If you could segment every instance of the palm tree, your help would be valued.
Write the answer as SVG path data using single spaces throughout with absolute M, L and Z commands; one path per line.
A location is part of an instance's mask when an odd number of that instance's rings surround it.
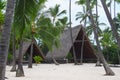
M 115 45 L 115 40 L 113 38 L 112 33 L 109 27 L 107 28 L 101 33 L 101 37 L 100 41 L 104 51 L 105 48 L 107 53 L 108 52 L 106 55 L 107 55 L 107 56 L 106 60 L 109 61 L 109 55 L 108 48 L 114 45 Z
M 12 53 L 13 51 L 12 63 L 13 67 L 12 65 L 11 72 L 17 71 L 16 70 L 16 47 L 15 34 L 15 28 L 13 26 L 13 30 L 12 33 L 13 31 L 12 36 L 12 49 L 13 47 L 12 51 L 13 49 Z
M 109 22 L 110 23 L 113 34 L 114 38 L 115 37 L 117 41 L 117 43 L 120 49 L 120 37 L 118 33 L 117 32 L 117 28 L 116 30 L 115 23 L 113 21 L 109 11 L 106 4 L 104 0 L 101 0 L 101 2 L 103 6 L 105 12 Z
M 90 4 L 90 0 L 86 0 L 87 10 L 89 11 L 91 23 L 93 27 L 94 33 L 94 34 L 96 41 L 98 52 L 98 56 L 102 62 L 105 70 L 106 71 L 106 75 L 115 75 L 113 71 L 111 70 L 105 59 L 103 54 L 102 53 L 102 52 L 98 38 L 98 33 L 96 27 L 96 25 L 94 21 L 91 9 Z
M 32 21 L 31 25 L 32 23 L 31 28 L 31 46 L 30 50 L 31 48 L 30 53 L 29 59 L 28 68 L 32 68 L 32 62 L 33 58 L 32 60 L 33 51 L 33 47 L 34 37 L 35 29 L 34 31 L 35 27 L 36 24 L 35 23 L 37 18 L 38 18 L 39 15 L 38 15 L 43 8 L 44 8 L 44 4 L 46 0 L 41 0 L 41 2 L 37 5 L 36 6 L 36 11 L 34 11 L 33 17 L 31 21 Z
M 61 6 L 56 4 L 55 7 L 51 8 L 50 7 L 48 11 L 47 12 L 49 16 L 50 14 L 51 19 L 52 17 L 51 21 L 49 19 L 50 24 L 51 23 L 52 20 L 52 22 L 51 26 L 56 27 L 60 27 L 60 26 L 64 28 L 61 30 L 63 30 L 66 25 L 67 20 L 66 22 L 67 18 L 68 17 L 64 17 L 60 19 L 59 17 L 64 14 L 66 14 L 66 10 L 59 11 L 61 10 L 59 9 L 60 7 Z M 57 66 L 59 64 L 55 59 L 53 54 L 51 54 L 52 56 L 53 61 Z M 61 31 L 60 29 L 58 32 Z M 52 43 L 55 44 L 55 42 Z M 56 36 L 58 36 L 57 34 Z M 59 34 L 60 34 L 60 33 L 59 32 Z M 51 49 L 51 51 L 52 51 L 52 50 Z
M 70 31 L 71 42 L 73 46 L 72 50 L 73 50 L 74 63 L 76 66 L 78 63 L 76 57 L 75 49 L 73 41 L 72 29 L 71 24 L 72 24 L 71 19 L 71 0 L 69 0 L 69 19 L 70 29 L 69 27 Z
M 31 28 L 32 23 L 31 22 L 35 20 L 35 18 L 37 15 L 38 10 L 39 10 L 42 3 L 46 1 L 47 0 L 16 0 L 16 3 L 14 17 L 14 23 L 16 34 L 15 32 L 16 36 L 16 40 L 20 43 L 20 48 L 18 49 L 20 49 L 19 53 L 18 66 L 16 73 L 16 75 L 17 77 L 24 76 L 24 74 L 22 64 L 22 47 L 25 31 L 26 27 L 29 31 Z M 29 33 L 31 33 L 30 31 Z M 22 4 L 24 5 L 21 5 Z
M 6 13 L 5 18 L 4 26 L 2 32 L 0 43 L 0 80 L 5 80 L 5 74 L 6 64 L 8 52 L 10 39 L 11 25 L 13 17 L 14 5 L 15 4 L 14 0 L 8 0 L 7 3 Z
M 113 19 L 118 33 L 120 33 L 120 13 L 118 13 L 116 17 Z
M 35 30 L 38 30 L 36 34 L 35 35 L 37 34 L 38 35 L 40 36 L 35 38 L 37 38 L 37 39 L 41 41 L 41 45 L 42 45 L 46 46 L 52 53 L 53 47 L 53 46 L 58 48 L 60 45 L 60 35 L 63 31 L 66 26 L 67 21 L 67 17 L 64 17 L 55 21 L 55 23 L 53 26 L 53 22 L 50 18 L 43 15 L 44 16 L 41 16 L 37 22 L 37 29 Z M 54 63 L 58 65 L 58 64 L 54 58 L 54 56 L 55 55 L 51 54 L 52 56 L 52 60 L 53 58 Z
M 55 21 L 59 20 L 57 18 L 62 15 L 65 14 L 66 14 L 66 10 L 64 10 L 60 11 L 60 5 L 56 4 L 55 7 L 51 8 L 48 8 L 50 9 L 46 12 L 49 13 L 52 18 L 52 22 L 54 26 L 55 25 Z
M 82 23 L 84 21 L 85 22 L 84 25 L 85 25 L 84 27 L 85 27 L 85 29 L 88 36 L 89 36 L 93 34 L 93 28 L 92 25 L 90 24 L 90 21 L 88 21 L 89 15 L 88 12 L 85 9 L 86 8 L 86 1 L 85 0 L 80 0 L 75 2 L 76 2 L 78 5 L 82 5 L 83 6 L 83 12 L 78 12 L 76 16 L 76 20 L 80 19 L 80 23 Z M 97 12 L 98 10 L 97 9 L 98 8 L 97 0 L 92 0 L 91 3 L 92 4 L 92 10 L 94 7 L 96 3 L 96 14 L 93 15 L 93 18 L 94 18 L 96 24 L 97 24 L 97 30 L 98 30 L 98 33 L 100 35 L 101 32 L 101 29 L 98 27 L 98 25 L 103 25 L 104 23 L 100 23 L 98 21 L 99 16 L 98 16 L 98 12 Z M 84 55 L 82 54 L 83 53 L 83 50 L 82 49 L 83 48 L 83 44 L 84 44 L 84 35 L 83 35 L 83 40 L 82 40 L 82 48 L 81 48 L 81 64 L 82 64 L 82 56 Z M 98 61 L 99 61 L 99 58 Z M 87 26 L 86 26 L 87 25 Z M 86 27 L 85 26 L 86 26 Z
M 78 12 L 76 15 L 76 20 L 79 20 L 80 18 L 80 23 L 81 23 L 86 20 L 86 26 L 87 24 L 86 28 L 86 32 L 88 36 L 92 35 L 93 33 L 93 28 L 91 24 L 90 25 L 90 20 L 89 22 L 87 18 L 89 18 L 89 15 L 87 11 L 85 10 L 86 6 L 86 1 L 84 0 L 80 0 L 75 2 L 79 5 L 82 5 L 83 7 L 83 12 Z M 93 17 L 96 24 L 98 25 L 97 28 L 98 30 L 99 35 L 100 35 L 102 31 L 101 30 L 99 27 L 98 26 L 103 25 L 101 26 L 104 26 L 107 24 L 103 23 L 99 23 L 98 20 L 99 16 L 98 15 L 98 9 L 97 11 L 98 7 L 97 0 L 92 0 L 91 3 L 91 7 L 92 5 L 91 9 L 93 9 L 96 4 L 96 14 L 93 14 Z

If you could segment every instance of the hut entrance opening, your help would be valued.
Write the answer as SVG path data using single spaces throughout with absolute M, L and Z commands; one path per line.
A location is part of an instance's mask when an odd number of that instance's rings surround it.
M 83 60 L 83 62 L 95 62 L 96 60 L 96 56 L 94 54 L 92 47 L 90 45 L 89 39 L 88 39 L 86 35 L 85 36 L 84 34 L 86 34 L 82 31 L 84 30 L 81 29 L 77 37 L 74 42 L 75 52 L 77 61 L 80 62 L 81 58 L 81 54 L 83 54 L 82 56 Z M 69 62 L 73 62 L 73 51 L 71 46 L 70 51 L 71 52 L 69 52 L 67 57 Z M 83 43 L 83 48 L 82 47 L 83 38 L 83 34 L 84 35 L 84 44 Z M 83 49 L 83 51 L 82 51 L 83 53 L 81 53 L 81 50 Z M 69 58 L 68 59 L 68 57 L 69 57 Z

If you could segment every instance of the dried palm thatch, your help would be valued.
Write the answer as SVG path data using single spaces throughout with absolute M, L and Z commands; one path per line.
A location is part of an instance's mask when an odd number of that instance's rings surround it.
M 95 52 L 91 45 L 89 40 L 85 32 L 83 27 L 81 26 L 83 25 L 79 25 L 77 26 L 72 28 L 72 35 L 75 48 L 76 56 L 77 60 L 80 60 L 81 54 L 80 56 L 81 52 L 81 48 L 83 36 L 84 33 L 84 38 L 85 42 L 84 40 L 83 53 L 83 59 L 84 61 L 89 60 L 96 60 L 96 57 Z M 53 51 L 51 52 L 49 51 L 46 56 L 47 57 L 45 57 L 47 61 L 50 60 L 52 60 L 52 55 L 50 54 L 53 54 L 53 57 L 57 60 L 63 60 L 67 57 L 68 53 L 72 53 L 73 52 L 72 49 L 72 45 L 73 47 L 71 40 L 70 34 L 70 30 L 68 29 L 67 29 L 62 33 L 64 34 L 61 34 L 60 42 L 60 46 L 59 48 L 53 47 Z
M 34 42 L 33 45 L 33 57 L 36 56 L 40 56 L 43 60 L 45 58 L 42 51 L 40 49 L 38 45 Z M 31 46 L 31 42 L 27 41 L 29 42 L 23 42 L 23 47 L 22 54 L 24 57 L 25 54 L 29 55 L 30 54 Z M 18 60 L 19 55 L 18 57 L 19 52 L 19 48 L 17 51 L 16 49 L 16 56 Z

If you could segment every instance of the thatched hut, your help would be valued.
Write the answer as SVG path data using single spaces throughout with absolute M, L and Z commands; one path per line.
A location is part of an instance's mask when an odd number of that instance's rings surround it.
M 74 44 L 76 57 L 78 61 L 81 59 L 81 50 L 83 35 L 84 33 L 84 38 L 83 53 L 83 61 L 86 62 L 95 61 L 96 59 L 95 53 L 93 47 L 92 47 L 88 38 L 85 32 L 83 27 L 81 26 L 83 25 L 79 25 L 77 26 L 72 28 L 72 35 Z M 68 54 L 68 53 L 72 53 L 70 54 L 74 55 L 72 54 L 73 52 L 72 46 L 73 47 L 70 34 L 70 30 L 68 29 L 66 29 L 63 33 L 62 35 L 61 33 L 60 43 L 60 47 L 58 48 L 54 47 L 52 52 L 49 51 L 46 56 L 47 57 L 45 57 L 47 61 L 53 60 L 52 59 L 52 55 L 50 54 L 53 54 L 53 57 L 58 61 L 60 61 L 66 59 L 66 58 Z
M 30 53 L 31 47 L 31 42 L 27 41 L 29 42 L 23 42 L 23 48 L 22 53 L 23 57 L 23 61 L 27 61 Z M 39 56 L 43 59 L 45 59 L 45 58 L 43 54 L 43 53 L 38 45 L 34 42 L 33 43 L 33 58 L 35 56 Z M 16 49 L 16 55 L 18 60 L 19 48 L 17 51 Z

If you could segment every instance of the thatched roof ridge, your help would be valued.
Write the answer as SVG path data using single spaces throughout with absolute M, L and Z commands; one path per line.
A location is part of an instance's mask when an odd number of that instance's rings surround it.
M 67 55 L 71 47 L 72 47 L 72 43 L 70 35 L 70 31 L 71 30 L 67 29 L 62 33 L 64 34 L 61 34 L 60 43 L 60 47 L 58 48 L 54 47 L 52 52 L 49 51 L 46 56 L 46 59 L 51 59 L 52 58 L 51 54 L 53 53 L 54 58 L 58 59 L 65 58 Z M 80 26 L 82 25 L 77 25 L 79 26 L 76 26 L 72 28 L 72 34 L 73 32 L 72 36 L 73 34 L 73 40 L 74 42 L 81 28 Z
M 83 58 L 86 59 L 95 59 L 96 57 L 94 53 L 95 53 L 94 49 L 93 49 L 89 40 L 85 32 L 83 27 L 81 26 L 83 25 L 79 25 L 72 28 L 72 35 L 75 48 L 77 55 L 76 53 L 77 59 L 80 59 L 81 47 L 82 42 L 79 43 L 75 41 L 78 40 L 82 40 L 83 36 L 82 38 L 83 34 L 85 34 L 84 37 L 85 35 L 85 40 L 86 40 L 84 44 L 84 54 Z M 46 56 L 46 58 L 45 56 L 46 60 L 51 60 L 52 59 L 52 55 L 50 54 L 53 54 L 53 56 L 56 60 L 60 60 L 66 58 L 66 57 L 70 51 L 71 53 L 72 51 L 72 45 L 73 47 L 70 34 L 70 29 L 66 29 L 61 35 L 60 42 L 60 47 L 59 48 L 53 47 L 53 51 L 51 52 L 49 51 Z

